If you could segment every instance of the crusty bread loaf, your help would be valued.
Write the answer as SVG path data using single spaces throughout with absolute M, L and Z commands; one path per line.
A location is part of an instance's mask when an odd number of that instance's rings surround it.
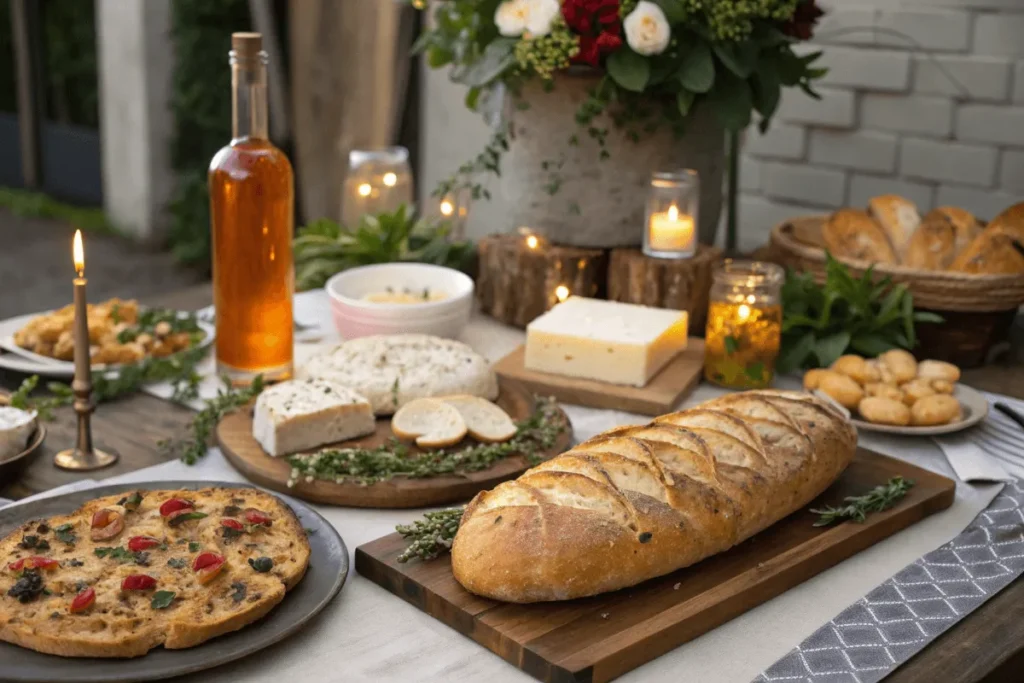
M 624 588 L 692 564 L 735 545 L 809 503 L 840 475 L 854 455 L 857 435 L 849 420 L 824 400 L 805 393 L 767 390 L 731 394 L 681 412 L 662 416 L 649 425 L 620 428 L 601 434 L 493 489 L 476 495 L 465 511 L 451 551 L 454 576 L 469 591 L 490 598 L 519 603 L 571 599 Z
M 977 218 L 971 213 L 963 208 L 948 206 L 942 206 L 933 210 L 942 214 L 952 223 L 956 235 L 955 244 L 955 253 L 959 253 L 964 248 L 981 232 L 982 227 Z
M 914 202 L 898 195 L 883 195 L 869 199 L 868 212 L 878 223 L 891 244 L 898 258 L 902 258 L 911 236 L 921 222 L 917 207 Z
M 927 213 L 911 236 L 902 263 L 910 267 L 939 270 L 947 268 L 957 252 L 957 242 L 958 230 L 946 212 L 937 209 Z
M 1010 207 L 996 217 L 963 251 L 959 253 L 950 266 L 949 270 L 979 274 L 1011 274 L 1024 273 L 1024 255 L 1020 252 L 1024 247 L 1024 202 Z
M 830 216 L 823 229 L 823 238 L 826 247 L 834 257 L 841 259 L 856 259 L 876 263 L 897 263 L 897 257 L 892 245 L 879 224 L 865 212 L 857 209 L 841 209 Z

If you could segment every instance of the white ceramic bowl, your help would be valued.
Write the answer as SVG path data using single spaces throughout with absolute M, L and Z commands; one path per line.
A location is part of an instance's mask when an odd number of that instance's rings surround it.
M 406 263 L 389 263 L 359 267 L 344 271 L 330 278 L 325 286 L 331 304 L 332 316 L 340 335 L 347 339 L 378 334 L 420 333 L 452 338 L 457 337 L 468 322 L 472 308 L 474 286 L 471 278 L 457 270 L 428 264 Z M 425 287 L 435 292 L 444 292 L 447 296 L 441 300 L 407 304 L 373 303 L 365 299 L 366 295 L 385 291 L 389 287 L 395 290 L 408 289 L 421 292 Z

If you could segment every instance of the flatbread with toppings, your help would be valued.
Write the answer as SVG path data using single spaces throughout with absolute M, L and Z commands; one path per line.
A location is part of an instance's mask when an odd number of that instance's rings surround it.
M 70 515 L 26 522 L 0 542 L 0 639 L 45 653 L 71 657 L 136 657 L 159 645 L 172 649 L 192 647 L 217 636 L 240 629 L 267 614 L 305 574 L 311 550 L 303 528 L 291 509 L 269 493 L 249 488 L 210 488 L 197 490 L 140 491 L 92 500 Z

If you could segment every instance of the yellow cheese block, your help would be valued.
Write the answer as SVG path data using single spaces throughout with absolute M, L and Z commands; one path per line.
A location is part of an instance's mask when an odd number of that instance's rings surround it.
M 586 378 L 620 385 L 645 386 L 656 373 L 687 346 L 688 318 L 686 311 L 671 310 L 579 297 L 572 297 L 528 324 L 525 360 L 526 369 L 573 377 Z

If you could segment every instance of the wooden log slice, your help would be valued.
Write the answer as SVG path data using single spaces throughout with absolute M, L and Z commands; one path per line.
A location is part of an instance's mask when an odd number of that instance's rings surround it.
M 702 334 L 705 324 L 713 271 L 722 258 L 722 250 L 714 246 L 698 245 L 696 254 L 690 259 L 667 259 L 648 257 L 638 249 L 618 248 L 611 251 L 607 283 L 608 299 L 611 300 L 669 309 L 685 310 L 689 312 L 689 326 L 692 334 Z
M 325 504 L 357 507 L 400 508 L 428 507 L 467 500 L 480 491 L 517 477 L 530 467 L 524 456 L 512 455 L 499 460 L 486 470 L 425 478 L 412 478 L 401 476 L 364 486 L 356 481 L 298 480 L 292 488 L 287 485 L 292 471 L 287 457 L 270 457 L 252 437 L 252 405 L 226 416 L 217 425 L 215 436 L 225 458 L 248 479 L 258 485 L 302 499 Z M 532 415 L 536 407 L 536 399 L 522 384 L 499 377 L 499 396 L 496 403 L 518 422 Z M 317 451 L 330 448 L 374 448 L 388 443 L 394 436 L 390 426 L 390 417 L 377 419 L 377 431 L 367 436 L 336 444 L 329 444 L 313 450 Z M 572 428 L 567 416 L 559 410 L 566 427 L 551 448 L 539 454 L 544 460 L 564 452 L 572 441 Z M 476 443 L 468 437 L 448 451 Z M 409 444 L 409 453 L 420 453 L 419 449 Z
M 483 312 L 507 324 L 522 328 L 559 302 L 555 290 L 564 285 L 568 294 L 603 298 L 607 271 L 607 252 L 603 250 L 560 246 L 549 243 L 538 235 L 531 236 L 537 240 L 527 241 L 527 236 L 516 234 L 496 234 L 485 237 L 478 242 L 478 271 L 476 285 L 476 295 Z

